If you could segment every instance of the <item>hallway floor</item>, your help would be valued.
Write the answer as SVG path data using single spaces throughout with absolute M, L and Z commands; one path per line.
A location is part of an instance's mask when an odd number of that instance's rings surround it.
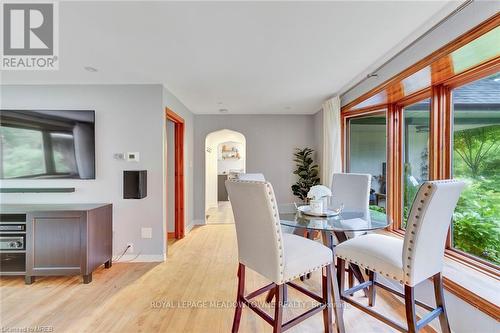
M 234 219 L 232 210 L 231 205 L 229 201 L 218 201 L 218 208 L 210 208 L 207 213 L 208 217 L 207 220 L 207 224 L 234 224 Z

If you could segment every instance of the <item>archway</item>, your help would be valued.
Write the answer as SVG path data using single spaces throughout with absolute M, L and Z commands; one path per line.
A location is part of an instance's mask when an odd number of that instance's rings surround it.
M 205 211 L 206 223 L 232 223 L 232 213 L 224 184 L 226 179 L 236 173 L 246 173 L 246 140 L 244 134 L 228 129 L 223 129 L 207 134 L 205 142 Z

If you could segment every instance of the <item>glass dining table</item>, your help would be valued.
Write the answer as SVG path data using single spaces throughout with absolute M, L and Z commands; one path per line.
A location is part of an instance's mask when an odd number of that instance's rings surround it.
M 359 211 L 342 211 L 339 215 L 327 217 L 310 216 L 298 211 L 294 213 L 280 213 L 280 225 L 292 228 L 292 232 L 296 234 L 305 235 L 312 239 L 315 230 L 322 235 L 323 244 L 329 247 L 335 255 L 335 245 L 346 241 L 353 234 L 369 232 L 386 228 L 392 223 L 390 219 L 385 213 L 373 210 L 370 210 L 368 215 Z M 366 282 L 360 269 L 357 265 L 351 264 L 349 267 L 355 278 L 361 283 Z

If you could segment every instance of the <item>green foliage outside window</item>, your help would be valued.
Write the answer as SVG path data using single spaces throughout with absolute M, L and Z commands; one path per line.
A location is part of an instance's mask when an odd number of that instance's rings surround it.
M 493 125 L 455 131 L 454 138 L 453 174 L 454 178 L 464 180 L 467 184 L 461 196 L 454 214 L 453 233 L 453 243 L 454 247 L 465 252 L 479 257 L 496 264 L 500 264 L 500 125 Z

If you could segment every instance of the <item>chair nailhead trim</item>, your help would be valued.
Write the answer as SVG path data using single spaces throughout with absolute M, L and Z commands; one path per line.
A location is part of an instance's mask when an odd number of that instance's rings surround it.
M 341 256 L 338 255 L 336 256 L 342 259 L 355 264 L 364 268 L 368 269 L 372 271 L 386 276 L 402 283 L 404 282 L 398 278 L 399 277 L 389 275 L 389 274 L 380 270 L 377 270 L 366 265 L 361 264 L 354 260 Z
M 412 227 L 417 229 L 415 230 L 409 230 L 410 232 L 406 235 L 410 235 L 408 239 L 408 244 L 414 244 L 415 240 L 414 237 L 417 233 L 420 226 L 418 222 L 412 224 Z M 456 183 L 456 180 L 440 180 L 438 181 L 431 181 L 429 185 L 426 186 L 427 189 L 432 190 L 433 187 L 432 184 L 441 183 Z M 404 280 L 399 280 L 401 284 L 411 285 L 410 280 L 410 272 L 405 272 L 405 276 L 409 277 Z M 359 264 L 357 261 L 337 255 L 340 258 L 349 262 L 354 263 L 362 267 L 366 267 L 362 264 Z M 421 212 L 426 201 L 427 200 L 421 199 L 419 207 L 416 207 L 416 211 Z M 410 262 L 405 266 L 411 270 L 413 257 L 409 256 L 407 258 Z M 431 193 L 426 191 L 427 192 L 420 191 L 424 197 L 429 197 Z M 413 217 L 417 220 L 420 219 L 421 215 L 416 215 Z M 386 275 L 387 277 L 391 276 L 387 273 L 385 273 L 380 271 L 379 273 Z M 412 251 L 412 247 L 407 247 L 407 251 Z M 394 276 L 393 279 L 398 280 L 398 278 Z M 377 270 L 371 269 L 375 272 Z

